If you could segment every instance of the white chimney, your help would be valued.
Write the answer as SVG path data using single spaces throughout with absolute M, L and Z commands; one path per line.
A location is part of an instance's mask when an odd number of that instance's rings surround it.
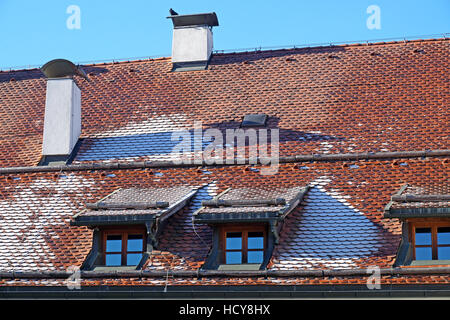
M 206 14 L 182 15 L 174 15 L 167 17 L 172 19 L 174 27 L 173 31 L 172 54 L 173 71 L 202 70 L 206 69 L 213 50 L 213 39 L 212 26 L 219 26 L 216 13 L 204 13 Z
M 55 59 L 44 65 L 41 70 L 47 77 L 46 101 L 45 105 L 44 126 L 42 152 L 44 158 L 42 163 L 47 164 L 51 162 L 64 161 L 68 159 L 72 152 L 78 140 L 81 133 L 81 92 L 73 78 L 74 75 L 80 75 L 88 80 L 84 71 L 76 66 L 68 60 L 60 59 Z M 46 157 L 52 160 L 45 160 Z
M 75 82 L 72 78 L 56 78 L 47 80 L 47 86 L 44 125 L 43 146 L 42 152 L 44 156 L 51 155 L 70 155 L 81 133 L 81 92 Z
M 172 63 L 193 62 L 199 61 L 204 62 L 208 61 L 211 55 L 213 46 L 213 37 L 211 29 L 207 26 L 194 26 L 192 27 L 185 27 L 175 28 L 173 31 L 172 56 Z

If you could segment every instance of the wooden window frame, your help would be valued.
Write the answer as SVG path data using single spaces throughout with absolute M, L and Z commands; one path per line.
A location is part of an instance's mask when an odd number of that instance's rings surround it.
M 106 249 L 107 237 L 110 235 L 120 235 L 122 243 L 121 250 L 120 255 L 121 253 L 121 262 L 120 266 L 127 266 L 127 254 L 134 254 L 139 253 L 143 255 L 146 250 L 145 245 L 146 247 L 146 232 L 145 228 L 134 227 L 120 228 L 115 227 L 111 228 L 102 228 L 102 251 L 103 257 L 102 261 L 104 266 L 106 266 L 106 256 L 107 254 Z M 127 251 L 128 237 L 130 235 L 142 235 L 142 239 L 143 243 L 142 247 L 142 251 Z
M 432 247 L 432 260 L 439 261 L 438 256 L 438 248 L 443 247 L 450 247 L 450 244 L 438 245 L 437 240 L 438 228 L 446 227 L 450 229 L 450 221 L 427 221 L 422 219 L 420 220 L 410 222 L 410 230 L 409 230 L 411 238 L 411 243 L 413 247 L 413 260 L 416 260 L 416 248 L 427 248 Z M 416 236 L 416 230 L 421 228 L 427 228 L 431 229 L 431 245 L 417 245 L 415 240 Z
M 242 265 L 248 264 L 248 252 L 255 251 L 263 251 L 263 258 L 267 251 L 267 227 L 264 225 L 257 224 L 259 225 L 232 225 L 222 226 L 220 232 L 220 238 L 221 244 L 220 246 L 222 254 L 221 257 L 221 262 L 226 265 L 226 252 L 242 252 Z M 240 250 L 236 249 L 228 250 L 226 248 L 226 237 L 227 233 L 232 233 L 235 232 L 242 232 L 242 247 Z M 263 249 L 248 249 L 248 232 L 263 232 Z

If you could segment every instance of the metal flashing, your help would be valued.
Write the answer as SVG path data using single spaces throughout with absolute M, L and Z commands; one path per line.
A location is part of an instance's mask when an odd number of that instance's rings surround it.
M 209 62 L 209 60 L 205 61 L 199 61 L 179 62 L 174 62 L 172 65 L 172 72 L 176 72 L 195 71 L 200 71 L 207 70 Z

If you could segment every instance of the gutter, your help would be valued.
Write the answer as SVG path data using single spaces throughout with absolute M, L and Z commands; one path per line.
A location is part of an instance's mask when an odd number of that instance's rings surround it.
M 135 169 L 154 168 L 186 168 L 209 167 L 238 166 L 243 165 L 237 162 L 241 159 L 235 159 L 232 163 L 214 164 L 208 164 L 205 160 L 200 163 L 180 164 L 176 164 L 172 161 L 148 161 L 117 163 L 86 163 L 73 165 L 41 166 L 16 167 L 0 168 L 0 174 L 26 173 L 41 172 L 63 172 L 78 171 L 101 170 Z M 278 163 L 293 163 L 323 161 L 351 161 L 381 159 L 415 158 L 430 157 L 439 157 L 450 156 L 450 149 L 443 150 L 408 151 L 400 152 L 378 152 L 335 154 L 323 154 L 301 155 L 280 157 Z M 272 158 L 257 158 L 257 164 L 263 165 L 269 163 Z
M 116 271 L 80 271 L 81 278 L 86 279 L 109 278 L 165 278 L 169 277 L 186 278 L 217 277 L 233 277 L 237 278 L 242 277 L 248 278 L 273 277 L 334 277 L 357 276 L 372 276 L 372 272 L 367 269 L 331 269 L 329 270 L 288 270 L 284 271 L 278 270 L 263 270 L 241 271 L 211 270 L 138 270 Z M 72 272 L 60 271 L 46 271 L 42 272 L 32 271 L 10 271 L 6 272 L 0 272 L 0 279 L 66 279 L 74 274 Z M 396 276 L 403 275 L 446 275 L 450 276 L 450 267 L 415 267 L 413 268 L 384 268 L 380 269 L 380 274 Z
M 79 290 L 71 290 L 64 286 L 57 287 L 53 286 L 38 287 L 22 286 L 10 286 L 0 287 L 0 299 L 121 299 L 157 299 L 158 307 L 162 307 L 161 300 L 166 299 L 174 300 L 179 299 L 198 299 L 203 301 L 213 299 L 232 299 L 236 301 L 244 299 L 258 299 L 258 301 L 266 299 L 285 299 L 289 298 L 304 299 L 386 299 L 422 299 L 426 298 L 439 299 L 448 299 L 450 295 L 449 285 L 425 284 L 391 285 L 386 288 L 374 290 L 368 289 L 366 285 L 321 285 L 256 285 L 246 286 L 242 285 L 222 286 L 216 285 L 178 286 L 95 286 L 83 287 Z

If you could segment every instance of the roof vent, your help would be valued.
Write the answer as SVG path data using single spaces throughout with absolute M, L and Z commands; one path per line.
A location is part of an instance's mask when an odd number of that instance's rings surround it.
M 207 66 L 212 53 L 213 45 L 213 38 L 212 27 L 219 25 L 216 13 L 208 13 L 185 15 L 180 15 L 176 14 L 166 17 L 172 19 L 173 25 L 172 61 L 173 67 L 172 71 L 182 71 L 205 70 Z
M 241 124 L 241 127 L 247 127 L 264 126 L 266 125 L 267 119 L 268 118 L 266 114 L 248 114 L 250 115 L 245 115 Z

